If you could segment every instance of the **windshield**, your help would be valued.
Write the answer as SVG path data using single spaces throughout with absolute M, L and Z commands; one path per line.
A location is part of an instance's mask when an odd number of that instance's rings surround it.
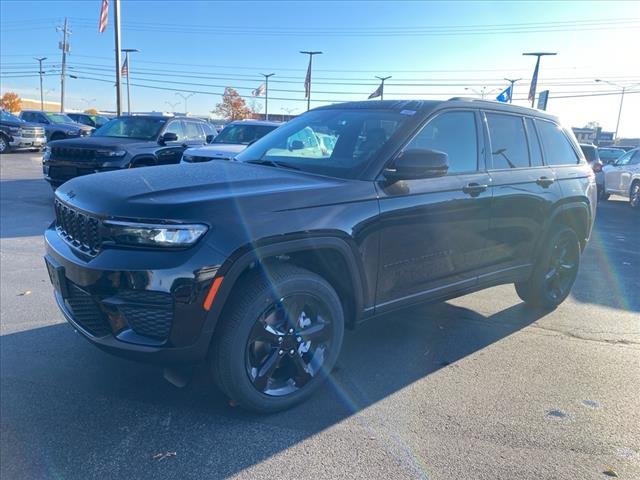
M 277 126 L 263 125 L 253 125 L 249 124 L 245 125 L 241 124 L 232 124 L 224 128 L 213 141 L 212 143 L 225 144 L 237 144 L 246 145 L 261 138 L 270 132 L 277 128 Z
M 59 113 L 52 113 L 48 112 L 50 113 L 45 113 L 46 117 L 48 118 L 50 122 L 55 124 L 70 123 L 76 123 L 70 117 L 65 114 Z
M 302 170 L 342 178 L 356 178 L 366 163 L 373 159 L 380 149 L 404 122 L 408 117 L 397 112 L 380 110 L 353 110 L 332 109 L 308 112 L 284 125 L 270 135 L 252 145 L 238 156 L 237 160 L 244 161 L 281 163 Z
M 94 132 L 93 136 L 103 137 L 134 138 L 148 140 L 156 139 L 167 120 L 160 117 L 156 118 L 140 117 L 121 117 L 109 121 Z
M 602 160 L 614 160 L 618 158 L 623 155 L 626 151 L 619 149 L 600 149 L 599 151 L 599 155 Z
M 4 121 L 17 122 L 22 122 L 24 121 L 15 116 L 10 113 L 3 110 L 0 110 L 0 120 Z

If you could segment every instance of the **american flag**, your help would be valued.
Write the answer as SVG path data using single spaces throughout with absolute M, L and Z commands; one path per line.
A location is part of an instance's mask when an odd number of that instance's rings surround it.
M 311 77 L 311 54 L 310 56 L 309 63 L 307 73 L 305 79 L 304 85 L 305 91 L 305 98 L 309 98 L 310 97 Z
M 260 96 L 264 94 L 266 90 L 266 84 L 264 83 L 262 83 L 259 87 L 251 92 L 252 96 Z
M 127 58 L 126 56 L 121 69 L 121 76 L 128 76 L 128 56 Z
M 108 22 L 108 12 L 109 0 L 102 0 L 102 5 L 100 14 L 99 25 L 99 33 L 103 33 L 106 29 Z
M 533 75 L 531 82 L 528 98 L 529 101 L 533 101 L 535 99 L 537 84 L 539 67 L 540 63 L 540 56 L 538 56 Z

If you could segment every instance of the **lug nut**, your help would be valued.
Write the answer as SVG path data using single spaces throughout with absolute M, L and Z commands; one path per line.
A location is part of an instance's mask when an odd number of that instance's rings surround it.
M 297 341 L 299 344 L 302 340 L 302 338 L 301 337 L 297 337 Z
M 288 352 L 292 355 L 293 355 L 295 351 L 296 350 L 292 349 Z
M 279 350 L 279 355 L 283 355 L 284 353 L 284 351 L 283 350 Z
M 283 341 L 283 337 L 279 337 L 278 340 L 279 343 L 282 343 Z
M 295 330 L 291 328 L 290 330 L 289 328 L 289 332 L 291 335 L 294 331 Z

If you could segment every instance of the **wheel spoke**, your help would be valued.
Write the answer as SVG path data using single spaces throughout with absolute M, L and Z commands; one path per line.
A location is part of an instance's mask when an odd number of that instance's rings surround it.
M 270 325 L 266 325 L 258 321 L 254 326 L 250 333 L 250 342 L 262 341 L 271 345 L 278 345 L 279 332 L 275 328 Z
M 554 280 L 558 274 L 558 272 L 556 268 L 554 267 L 546 274 L 545 278 L 545 282 L 549 282 Z
M 296 354 L 292 358 L 291 356 L 296 372 L 294 377 L 294 381 L 297 387 L 300 388 L 304 386 L 310 379 L 311 381 L 312 376 L 307 369 L 307 366 L 301 356 Z
M 304 329 L 299 331 L 300 336 L 305 340 L 314 343 L 320 342 L 324 341 L 328 339 L 330 334 L 329 329 L 328 323 L 319 317 L 318 318 L 317 322 L 308 327 Z
M 254 384 L 257 389 L 263 392 L 266 388 L 269 380 L 279 365 L 282 357 L 279 354 L 277 349 L 274 349 L 267 357 L 265 361 L 257 368 L 257 373 L 253 381 Z

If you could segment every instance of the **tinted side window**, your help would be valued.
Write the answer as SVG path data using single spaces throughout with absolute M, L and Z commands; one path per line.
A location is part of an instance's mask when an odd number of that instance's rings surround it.
M 634 155 L 629 162 L 629 165 L 635 165 L 640 164 L 640 151 L 636 151 Z
M 531 158 L 531 166 L 542 166 L 543 164 L 542 153 L 539 138 L 533 120 L 530 118 L 526 118 L 527 135 L 529 143 L 530 152 Z
M 478 153 L 477 144 L 477 135 L 475 117 L 473 112 L 466 111 L 462 112 L 448 112 L 440 115 L 431 120 L 405 148 L 405 150 L 414 149 L 429 149 L 447 153 L 449 162 L 449 173 L 473 172 L 477 170 Z
M 486 115 L 491 145 L 493 169 L 523 168 L 530 166 L 526 136 L 522 117 L 511 115 L 488 113 Z
M 165 133 L 175 133 L 177 136 L 177 141 L 181 141 L 184 139 L 184 135 L 182 127 L 182 122 L 178 121 L 173 121 L 169 123 L 164 132 Z
M 536 119 L 536 124 L 540 133 L 545 155 L 546 162 L 550 165 L 570 165 L 577 164 L 579 159 L 571 144 L 559 126 L 551 122 Z
M 185 137 L 186 140 L 200 140 L 204 142 L 204 136 L 203 132 L 198 123 L 190 121 L 183 121 L 183 125 Z

